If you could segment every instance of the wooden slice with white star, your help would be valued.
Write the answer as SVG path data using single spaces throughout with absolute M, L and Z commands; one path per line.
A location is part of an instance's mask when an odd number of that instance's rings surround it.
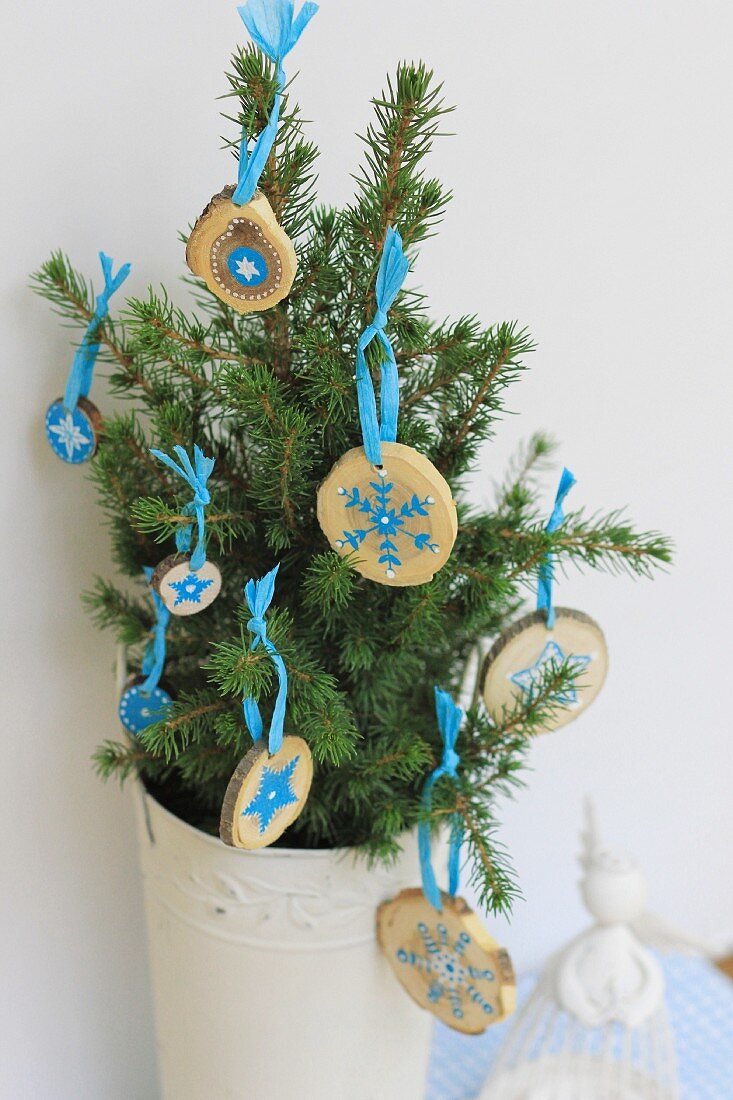
M 490 935 L 463 899 L 441 894 L 443 911 L 438 911 L 427 901 L 421 889 L 405 889 L 393 899 L 382 904 L 377 911 L 377 931 L 379 944 L 397 978 L 415 1002 L 453 1029 L 469 1034 L 479 1034 L 513 1012 L 516 1004 L 516 982 L 512 964 L 508 954 Z
M 262 192 L 257 191 L 249 204 L 237 205 L 230 199 L 235 189 L 231 186 L 214 196 L 197 221 L 189 238 L 186 251 L 186 260 L 191 271 L 203 280 L 212 292 L 229 306 L 242 313 L 269 309 L 289 293 L 298 266 L 293 244 L 278 223 L 267 199 Z
M 168 609 L 173 615 L 186 616 L 198 613 L 211 605 L 221 590 L 221 574 L 216 564 L 208 559 L 204 563 L 200 569 L 193 571 L 190 566 L 190 553 L 170 555 L 157 565 L 151 579 L 151 585 L 161 598 Z
M 270 756 L 266 742 L 258 740 L 240 762 L 230 780 L 223 800 L 220 822 L 220 838 L 230 846 L 253 850 L 270 845 L 296 820 L 306 803 L 313 775 L 312 756 L 307 744 L 301 737 L 285 736 L 279 750 Z
M 560 728 L 578 717 L 598 695 L 604 683 L 608 668 L 608 651 L 602 630 L 594 620 L 584 613 L 566 608 L 556 608 L 554 628 L 548 630 L 545 610 L 536 611 L 521 618 L 497 639 L 484 661 L 481 690 L 486 708 L 495 721 L 501 721 L 503 712 L 516 706 L 517 702 L 528 701 L 542 679 L 548 664 L 572 660 L 579 672 L 573 688 L 556 696 L 557 708 L 545 727 L 544 732 Z
M 90 460 L 96 453 L 102 433 L 102 417 L 96 406 L 86 398 L 79 397 L 76 406 L 70 410 L 64 406 L 63 397 L 60 397 L 48 407 L 45 419 L 45 428 L 47 440 L 55 454 L 63 461 L 70 464 L 81 464 Z
M 141 689 L 146 680 L 142 675 L 131 679 L 120 697 L 118 712 L 121 723 L 128 732 L 136 735 L 148 726 L 165 718 L 173 704 L 170 694 L 159 685 L 147 693 Z
M 382 442 L 382 465 L 378 467 L 369 462 L 363 447 L 351 449 L 337 462 L 319 487 L 317 497 L 318 521 L 332 548 L 341 555 L 353 554 L 354 569 L 368 579 L 390 586 L 409 586 L 427 583 L 448 560 L 457 535 L 456 507 L 449 485 L 431 462 L 413 448 L 401 444 Z

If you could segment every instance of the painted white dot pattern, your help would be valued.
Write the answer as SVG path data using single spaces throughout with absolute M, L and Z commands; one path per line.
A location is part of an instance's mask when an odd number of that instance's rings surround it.
M 245 218 L 234 218 L 228 224 L 226 231 L 217 238 L 211 248 L 211 263 L 213 275 L 217 284 L 227 296 L 248 301 L 259 301 L 269 298 L 282 284 L 282 262 L 279 253 L 257 223 Z M 224 280 L 224 274 L 228 275 L 226 264 L 222 251 L 235 243 L 232 239 L 240 226 L 246 228 L 248 234 L 253 234 L 256 239 L 256 245 L 268 259 L 268 271 L 272 273 L 263 288 L 252 288 L 249 292 L 245 287 L 237 291 L 231 289 Z

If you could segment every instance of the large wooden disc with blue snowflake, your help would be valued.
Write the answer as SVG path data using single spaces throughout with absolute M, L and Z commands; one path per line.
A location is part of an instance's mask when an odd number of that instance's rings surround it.
M 74 409 L 67 409 L 63 402 L 63 397 L 59 397 L 47 410 L 45 421 L 46 438 L 54 453 L 63 461 L 70 464 L 82 464 L 90 460 L 96 453 L 102 433 L 102 417 L 96 406 L 86 398 L 80 396 Z
M 565 608 L 556 608 L 554 626 L 548 630 L 546 610 L 536 611 L 521 618 L 499 637 L 486 657 L 482 673 L 482 695 L 489 714 L 497 721 L 501 721 L 502 715 L 520 703 L 529 703 L 537 694 L 548 673 L 548 667 L 570 661 L 577 669 L 578 674 L 573 687 L 555 697 L 556 710 L 545 726 L 545 732 L 562 727 L 579 716 L 599 694 L 606 677 L 608 666 L 608 652 L 602 629 L 592 618 L 581 612 Z
M 442 894 L 442 911 L 438 911 L 427 901 L 421 889 L 405 889 L 395 898 L 381 905 L 377 914 L 377 927 L 379 943 L 397 978 L 414 1001 L 450 1027 L 467 1034 L 479 1034 L 514 1011 L 516 1000 L 516 983 L 512 964 L 507 952 L 490 936 L 479 919 L 462 899 Z
M 151 579 L 151 585 L 161 598 L 169 611 L 174 615 L 187 616 L 198 613 L 208 607 L 217 597 L 221 589 L 222 580 L 220 571 L 215 563 L 207 559 L 197 571 L 190 568 L 190 553 L 170 555 L 157 566 Z
M 370 580 L 390 586 L 409 586 L 427 583 L 449 558 L 457 533 L 456 508 L 449 485 L 431 462 L 412 448 L 398 443 L 381 443 L 382 465 L 377 468 L 368 461 L 363 446 L 350 450 L 335 465 L 318 490 L 317 506 L 318 520 L 333 549 L 342 556 L 352 555 L 354 569 Z
M 238 765 L 230 780 L 223 801 L 220 822 L 220 837 L 227 845 L 253 850 L 270 845 L 296 820 L 305 805 L 312 781 L 313 769 L 311 753 L 306 742 L 298 736 L 285 736 L 279 750 L 271 755 L 265 742 L 259 739 Z
M 228 187 L 214 196 L 197 221 L 190 235 L 186 252 L 187 263 L 194 274 L 202 278 L 212 292 L 229 306 L 240 312 L 262 311 L 276 304 L 289 293 L 298 266 L 293 244 L 278 223 L 267 199 L 259 190 L 248 204 L 238 205 L 232 202 L 233 187 Z

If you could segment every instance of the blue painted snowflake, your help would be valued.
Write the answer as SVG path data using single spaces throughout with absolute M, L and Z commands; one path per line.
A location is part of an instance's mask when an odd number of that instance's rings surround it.
M 484 981 L 493 983 L 497 980 L 494 971 L 467 965 L 464 958 L 466 950 L 471 943 L 471 937 L 465 932 L 461 932 L 453 943 L 449 943 L 448 930 L 442 922 L 437 923 L 434 935 L 424 922 L 419 922 L 417 928 L 422 938 L 425 950 L 424 955 L 400 948 L 395 952 L 399 962 L 415 968 L 429 979 L 428 1000 L 435 1005 L 444 997 L 450 1002 L 452 1015 L 458 1020 L 464 1016 L 463 1004 L 466 999 L 478 1004 L 487 1015 L 493 1014 L 494 1009 L 477 987 L 476 983 Z
M 510 680 L 519 687 L 526 697 L 530 698 L 541 685 L 545 666 L 552 663 L 558 664 L 566 660 L 566 654 L 555 641 L 548 641 L 537 660 L 532 665 L 509 676 Z M 567 706 L 577 704 L 577 691 L 574 685 L 555 695 L 555 701 L 561 705 Z M 572 655 L 569 659 L 573 669 L 580 670 L 587 667 L 592 659 L 592 655 Z
M 255 797 L 242 811 L 242 816 L 259 816 L 259 834 L 261 835 L 266 831 L 276 813 L 285 806 L 297 803 L 298 799 L 291 782 L 294 771 L 300 756 L 296 755 L 280 770 L 264 766 Z
M 93 454 L 95 447 L 95 437 L 87 415 L 77 406 L 72 410 L 67 410 L 61 402 L 54 402 L 47 411 L 45 424 L 47 440 L 57 456 L 67 463 L 77 464 L 87 461 Z
M 402 565 L 399 546 L 400 539 L 410 539 L 418 551 L 428 550 L 434 553 L 439 552 L 439 544 L 430 541 L 430 532 L 415 532 L 408 529 L 406 521 L 421 516 L 428 516 L 428 508 L 435 504 L 434 498 L 428 495 L 422 500 L 415 494 L 398 509 L 391 506 L 391 493 L 394 487 L 393 483 L 386 481 L 386 470 L 379 475 L 385 480 L 369 483 L 374 492 L 373 500 L 368 496 L 362 496 L 357 486 L 349 490 L 340 486 L 337 493 L 345 499 L 345 509 L 356 509 L 367 517 L 367 526 L 343 531 L 343 538 L 335 541 L 339 550 L 348 547 L 356 551 L 370 535 L 376 535 L 379 541 L 379 564 L 385 565 L 385 575 L 391 579 L 395 577 L 397 568 Z
M 174 603 L 174 607 L 186 602 L 197 604 L 201 602 L 201 596 L 204 591 L 213 584 L 213 580 L 201 578 L 194 572 L 189 572 L 184 578 L 179 581 L 174 581 L 168 582 L 170 587 L 176 592 L 176 598 Z

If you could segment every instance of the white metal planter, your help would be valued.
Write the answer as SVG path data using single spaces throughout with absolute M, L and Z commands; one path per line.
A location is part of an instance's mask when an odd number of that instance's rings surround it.
M 269 849 L 252 852 L 234 849 L 182 822 L 138 788 L 137 803 L 162 1093 L 166 1100 L 346 1100 L 423 1100 L 433 1018 L 417 1009 L 397 983 L 375 941 L 375 912 L 379 903 L 420 881 L 416 837 L 407 836 L 403 855 L 395 867 L 370 870 L 350 849 L 313 851 Z

